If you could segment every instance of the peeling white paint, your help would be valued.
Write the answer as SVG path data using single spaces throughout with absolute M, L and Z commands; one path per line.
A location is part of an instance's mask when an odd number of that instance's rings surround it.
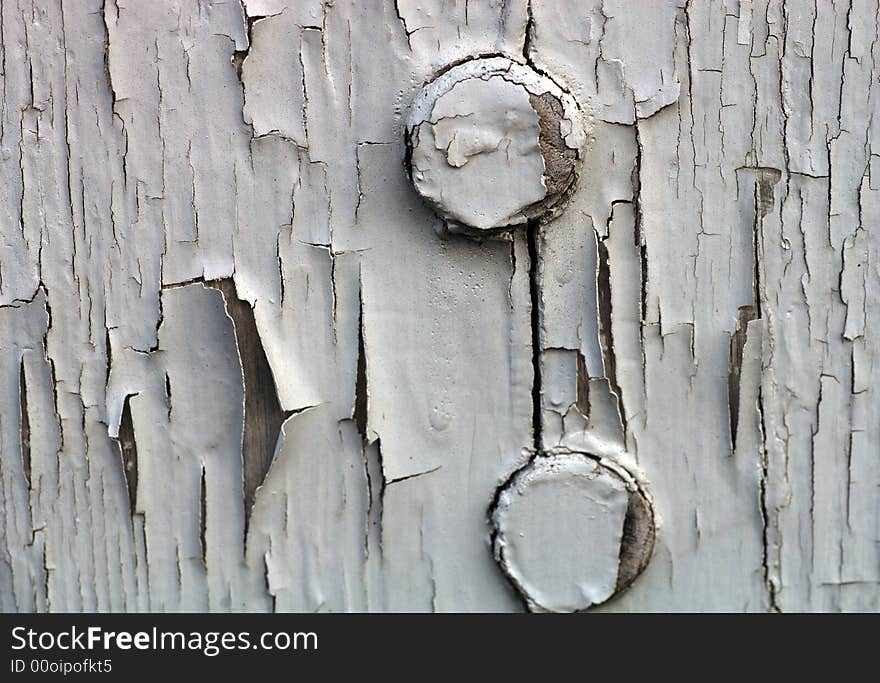
M 496 2 L 264 0 L 224 3 L 9 0 L 2 4 L 0 161 L 0 606 L 4 611 L 249 610 L 518 610 L 528 607 L 492 558 L 489 512 L 500 486 L 531 461 L 602 456 L 609 467 L 625 468 L 649 497 L 658 521 L 654 558 L 632 586 L 595 610 L 876 611 L 880 605 L 878 343 L 880 275 L 874 227 L 879 217 L 878 1 L 804 3 L 794 0 Z M 546 71 L 591 118 L 579 176 L 558 216 L 488 241 L 449 235 L 406 178 L 406 118 L 424 85 L 486 55 L 498 55 L 510 72 Z M 547 530 L 548 555 L 529 564 L 531 575 L 550 578 L 528 590 L 554 609 L 581 607 L 608 597 L 614 552 L 602 531 L 601 555 L 583 556 L 587 526 L 545 526 L 555 504 L 547 499 L 514 525 Z M 243 477 L 247 360 L 259 342 L 272 377 L 259 387 L 284 425 L 262 458 L 271 464 L 247 511 Z M 498 177 L 520 202 L 543 201 L 531 114 L 517 128 L 529 174 L 502 165 Z M 255 340 L 242 337 L 218 282 L 230 285 L 253 314 Z M 474 141 L 463 140 L 448 169 L 477 168 Z M 606 524 L 618 529 L 619 496 L 609 488 Z M 521 91 L 504 85 L 511 107 L 528 115 Z M 572 496 L 564 502 L 581 515 L 591 498 Z M 447 111 L 469 113 L 470 93 Z M 519 220 L 499 208 L 490 223 Z

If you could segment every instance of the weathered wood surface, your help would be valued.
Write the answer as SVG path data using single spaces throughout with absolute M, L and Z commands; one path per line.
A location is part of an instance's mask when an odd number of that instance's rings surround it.
M 653 558 L 634 584 L 599 610 L 875 610 L 880 608 L 880 369 L 880 242 L 872 233 L 880 216 L 880 17 L 876 0 L 807 1 L 437 0 L 231 0 L 1 0 L 0 245 L 0 606 L 5 611 L 156 610 L 522 610 L 526 605 L 493 559 L 490 510 L 499 488 L 534 455 L 537 432 L 546 453 L 590 453 L 630 472 L 651 498 L 658 528 Z M 435 73 L 457 61 L 496 53 L 530 65 L 566 86 L 591 118 L 591 138 L 576 189 L 564 214 L 533 231 L 479 242 L 446 232 L 406 178 L 404 128 L 408 105 Z

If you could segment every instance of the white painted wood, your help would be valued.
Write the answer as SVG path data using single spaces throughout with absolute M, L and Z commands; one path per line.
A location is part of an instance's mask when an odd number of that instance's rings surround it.
M 876 0 L 715 0 L 710 2 L 590 0 L 334 0 L 128 0 L 3 0 L 0 4 L 0 369 L 0 606 L 4 611 L 153 610 L 523 610 L 527 605 L 493 558 L 491 517 L 501 489 L 521 470 L 588 454 L 630 474 L 653 505 L 656 538 L 652 560 L 630 587 L 594 610 L 869 611 L 880 609 L 880 373 L 877 221 L 880 216 L 879 8 Z M 577 184 L 560 216 L 481 240 L 449 233 L 406 176 L 405 120 L 418 91 L 449 65 L 494 54 L 530 66 L 570 91 L 590 123 Z M 517 524 L 546 530 L 546 562 L 565 556 L 547 516 L 545 500 Z M 611 551 L 585 559 L 604 595 L 621 559 Z

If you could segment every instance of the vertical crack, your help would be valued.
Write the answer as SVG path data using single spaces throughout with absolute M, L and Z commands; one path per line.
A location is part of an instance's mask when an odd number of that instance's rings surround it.
M 361 438 L 361 446 L 366 482 L 367 505 L 364 535 L 364 545 L 365 559 L 369 558 L 370 545 L 369 541 L 371 520 L 373 509 L 373 482 L 368 452 L 369 446 L 367 436 L 367 376 L 363 324 L 363 294 L 361 289 L 359 293 L 358 333 L 358 353 L 356 369 L 355 395 L 354 400 L 353 417 L 356 427 Z
M 609 252 L 604 240 L 597 235 L 597 303 L 599 322 L 599 339 L 602 349 L 602 353 L 605 375 L 616 402 L 623 434 L 626 435 L 627 425 L 626 414 L 623 401 L 623 393 L 617 378 L 616 358 L 613 339 L 611 278 L 609 258 Z M 612 204 L 612 221 L 614 208 Z
M 763 261 L 763 223 L 765 216 L 775 207 L 775 188 L 782 176 L 780 169 L 759 166 L 736 169 L 754 174 L 754 203 L 755 212 L 752 229 L 752 301 L 747 305 L 739 307 L 736 329 L 730 338 L 728 381 L 728 402 L 731 454 L 736 451 L 739 420 L 740 389 L 744 348 L 747 340 L 749 322 L 763 318 L 762 306 L 764 298 L 761 265 Z M 770 474 L 763 387 L 759 385 L 756 403 L 760 444 L 758 503 L 762 522 L 762 578 L 770 611 L 782 612 L 779 602 L 779 581 L 775 571 L 777 563 L 771 558 L 773 542 L 771 535 L 775 520 L 771 519 L 771 509 L 768 503 Z
M 591 411 L 589 388 L 590 379 L 586 364 L 586 360 L 580 350 L 578 350 L 576 360 L 576 406 L 581 415 L 585 418 L 589 419 Z
M 368 407 L 367 384 L 367 373 L 364 334 L 363 305 L 363 295 L 360 291 L 359 296 L 358 354 L 356 373 L 356 379 L 354 409 L 353 417 L 364 444 L 368 443 L 367 432 L 367 413 Z
M 527 64 L 532 65 L 530 56 L 532 48 L 532 44 L 534 36 L 535 26 L 531 0 L 528 0 L 527 7 L 526 6 L 527 18 L 526 25 L 524 30 L 523 53 L 523 58 Z
M 263 574 L 265 593 L 271 598 L 271 613 L 273 614 L 277 612 L 277 599 L 272 589 L 270 578 L 270 569 L 268 564 L 269 558 L 269 552 L 263 555 Z
M 130 511 L 133 516 L 136 511 L 136 499 L 138 479 L 138 458 L 135 435 L 130 404 L 130 400 L 133 395 L 127 395 L 124 400 L 120 423 L 118 430 L 117 439 L 120 449 L 124 475 L 126 482 L 130 505 Z
M 759 485 L 759 506 L 763 524 L 762 543 L 762 579 L 767 592 L 769 607 L 772 612 L 781 613 L 783 609 L 779 606 L 777 585 L 770 571 L 770 529 L 771 521 L 769 517 L 767 500 L 768 496 L 767 485 L 769 474 L 769 461 L 766 443 L 766 430 L 763 400 L 763 391 L 759 386 L 758 393 L 757 408 L 759 415 L 759 425 L 762 448 L 761 453 L 761 469 Z
M 292 414 L 283 410 L 278 397 L 276 383 L 257 328 L 253 309 L 249 302 L 239 299 L 234 282 L 230 277 L 224 279 L 206 282 L 206 286 L 220 290 L 223 296 L 227 314 L 232 319 L 244 383 L 244 420 L 242 442 L 242 460 L 244 484 L 245 516 L 245 530 L 247 530 L 257 489 L 263 482 L 273 460 L 282 423 Z
M 380 440 L 370 441 L 368 434 L 368 408 L 369 394 L 368 390 L 367 359 L 365 345 L 363 302 L 363 290 L 359 295 L 358 349 L 353 418 L 360 437 L 366 486 L 367 505 L 364 529 L 364 562 L 369 563 L 372 549 L 377 548 L 380 558 L 382 553 L 382 533 L 384 502 L 386 487 Z
M 757 302 L 756 304 L 739 307 L 737 326 L 735 331 L 730 337 L 729 365 L 728 374 L 728 405 L 731 453 L 736 450 L 739 415 L 740 387 L 743 355 L 747 337 L 747 330 L 749 322 L 760 317 Z
M 543 450 L 542 417 L 542 380 L 541 357 L 541 331 L 542 317 L 541 288 L 539 266 L 539 243 L 541 227 L 539 221 L 530 221 L 527 228 L 528 249 L 529 257 L 529 285 L 531 304 L 531 335 L 533 374 L 532 397 L 533 408 L 532 423 L 533 437 L 535 454 L 540 454 Z
M 771 572 L 771 544 L 770 531 L 772 522 L 770 518 L 768 506 L 769 458 L 765 420 L 763 387 L 759 387 L 757 405 L 759 420 L 761 452 L 761 469 L 759 487 L 759 504 L 763 522 L 762 551 L 763 580 L 767 592 L 770 610 L 774 612 L 782 612 L 778 599 L 777 582 Z M 762 291 L 763 285 L 761 269 L 763 249 L 763 220 L 775 204 L 775 186 L 781 178 L 781 170 L 769 168 L 758 168 L 755 187 L 755 203 L 756 213 L 754 222 L 753 243 L 754 252 L 753 259 L 754 317 L 758 319 L 762 318 Z
M 648 293 L 648 267 L 647 248 L 644 230 L 644 219 L 641 202 L 641 172 L 643 150 L 637 118 L 634 127 L 636 142 L 634 165 L 631 176 L 631 181 L 633 188 L 633 207 L 635 216 L 636 236 L 636 245 L 639 249 L 641 271 L 640 288 L 640 308 L 641 318 L 640 333 L 642 345 L 644 349 L 644 325 L 647 319 Z
M 19 388 L 20 406 L 20 451 L 23 471 L 29 488 L 32 488 L 31 465 L 30 428 L 28 409 L 27 389 L 24 363 L 24 359 L 22 356 L 20 367 L 20 384 Z
M 202 561 L 207 569 L 207 545 L 206 541 L 207 515 L 206 469 L 204 463 L 201 468 L 200 487 L 200 515 L 199 519 L 200 531 L 200 541 Z

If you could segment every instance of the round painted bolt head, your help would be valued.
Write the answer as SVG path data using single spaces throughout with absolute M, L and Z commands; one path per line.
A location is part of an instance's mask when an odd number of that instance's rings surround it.
M 604 602 L 631 584 L 648 563 L 654 544 L 654 518 L 650 502 L 627 474 L 586 455 L 565 454 L 537 457 L 513 477 L 500 493 L 492 516 L 495 556 L 502 569 L 533 611 L 569 612 L 581 611 Z
M 468 60 L 442 73 L 420 91 L 411 108 L 406 125 L 409 169 L 415 189 L 455 231 L 501 231 L 536 218 L 558 214 L 573 186 L 586 138 L 583 116 L 573 97 L 548 77 L 505 57 Z

